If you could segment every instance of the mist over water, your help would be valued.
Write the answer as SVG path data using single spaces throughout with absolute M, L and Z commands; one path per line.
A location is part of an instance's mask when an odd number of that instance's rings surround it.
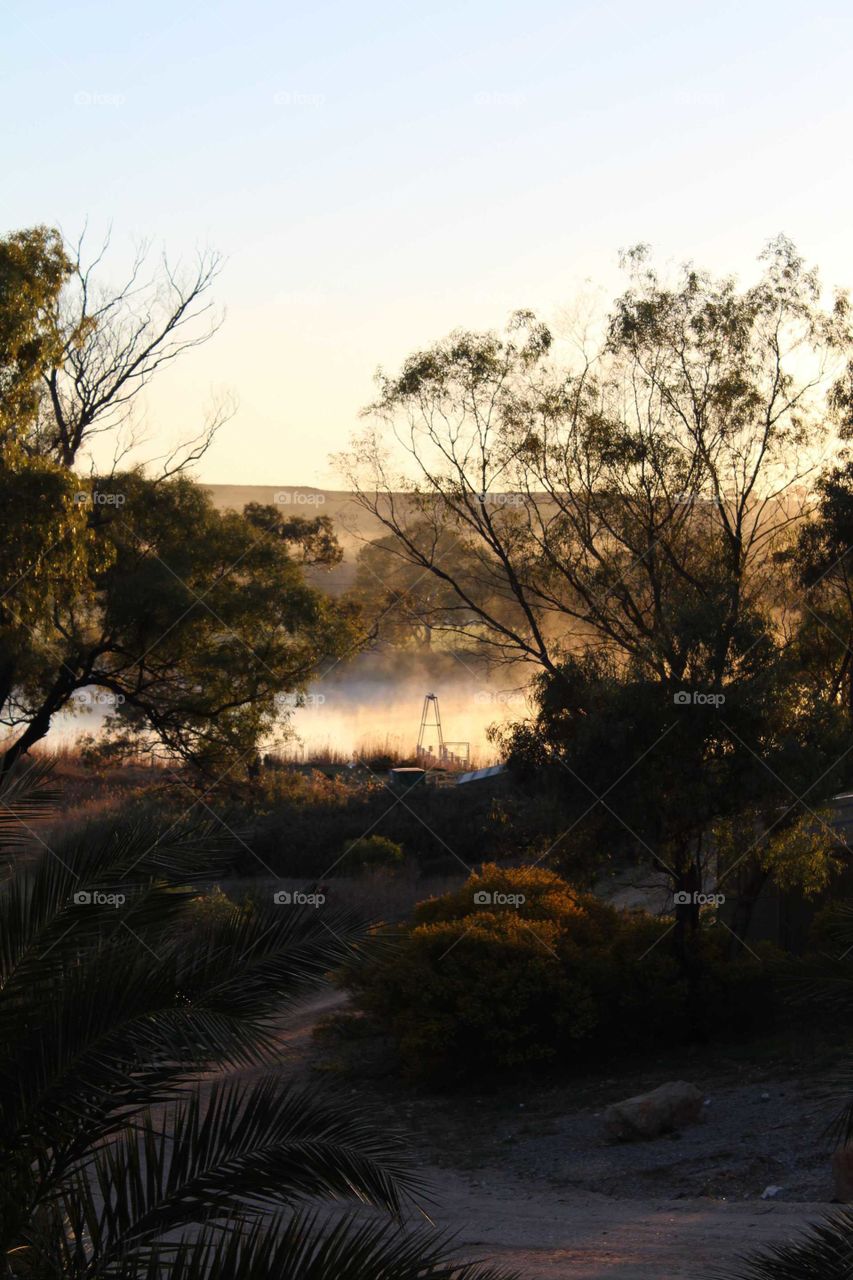
M 504 725 L 530 715 L 530 702 L 524 691 L 525 670 L 521 667 L 490 670 L 467 655 L 461 657 L 446 653 L 422 654 L 394 650 L 366 653 L 332 666 L 308 688 L 303 705 L 284 706 L 282 721 L 271 745 L 298 759 L 328 752 L 351 757 L 363 752 L 387 750 L 395 755 L 414 756 L 426 693 L 437 694 L 445 743 L 468 743 L 472 767 L 481 767 L 498 761 L 498 748 L 486 736 L 491 725 Z M 46 745 L 55 747 L 90 733 L 97 737 L 112 706 L 108 696 L 92 690 L 75 703 L 76 709 L 56 716 Z M 426 733 L 425 744 L 434 749 L 438 746 L 434 728 Z
M 532 673 L 524 664 L 491 668 L 470 653 L 456 654 L 437 648 L 418 651 L 388 648 L 365 652 L 332 665 L 311 684 L 300 707 L 296 699 L 282 698 L 282 721 L 264 747 L 300 760 L 329 752 L 339 757 L 386 750 L 396 756 L 414 757 L 425 694 L 437 694 L 445 743 L 468 743 L 472 767 L 498 762 L 498 748 L 487 739 L 488 727 L 526 718 L 531 708 L 524 691 Z M 332 573 L 320 574 L 316 586 L 335 595 L 355 584 L 355 557 L 366 539 L 382 535 L 382 527 L 357 506 L 349 492 L 291 486 L 287 491 L 301 513 L 330 515 L 345 552 L 344 560 Z M 54 748 L 89 734 L 97 738 L 106 716 L 113 710 L 109 693 L 82 690 L 71 709 L 56 716 L 46 745 Z M 240 510 L 250 501 L 273 503 L 281 499 L 282 487 L 209 485 L 208 489 L 217 508 Z M 425 737 L 426 746 L 437 747 L 435 731 Z
M 486 735 L 491 724 L 503 725 L 529 715 L 529 704 L 521 685 L 522 672 L 505 670 L 490 673 L 469 659 L 446 654 L 413 657 L 409 654 L 367 653 L 347 664 L 336 667 L 311 686 L 304 706 L 295 708 L 290 719 L 293 731 L 305 755 L 328 748 L 344 753 L 384 748 L 407 757 L 415 753 L 425 694 L 437 694 L 445 743 L 468 743 L 472 765 L 481 766 L 496 762 L 499 753 Z M 433 728 L 425 735 L 425 746 L 437 749 L 437 734 Z

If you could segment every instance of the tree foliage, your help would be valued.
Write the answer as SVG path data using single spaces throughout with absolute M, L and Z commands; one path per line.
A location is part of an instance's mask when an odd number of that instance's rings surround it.
M 71 326 L 63 338 L 58 321 L 57 310 L 62 290 L 74 270 L 58 232 L 46 227 L 37 227 L 10 235 L 0 241 L 0 437 L 4 459 L 13 445 L 20 444 L 22 437 L 36 417 L 42 400 L 44 371 L 60 360 L 64 344 L 73 345 L 83 337 L 80 326 Z
M 498 660 L 523 659 L 538 672 L 539 713 L 506 742 L 514 759 L 533 776 L 548 762 L 568 798 L 574 839 L 585 831 L 604 850 L 628 844 L 666 869 L 678 891 L 700 891 L 709 829 L 718 820 L 741 816 L 744 856 L 781 822 L 799 823 L 837 788 L 847 754 L 835 701 L 814 678 L 801 630 L 806 611 L 787 572 L 804 506 L 804 488 L 836 432 L 848 430 L 853 347 L 848 299 L 841 293 L 825 308 L 818 277 L 782 237 L 766 247 L 756 283 L 745 287 L 687 264 L 672 280 L 659 274 L 642 246 L 624 256 L 628 285 L 601 320 L 597 339 L 567 345 L 527 311 L 515 316 L 506 335 L 459 332 L 408 359 L 396 376 L 381 374 L 369 424 L 346 459 L 362 505 L 384 524 L 396 555 L 455 596 L 460 613 L 443 624 L 475 638 Z M 465 574 L 435 554 L 439 534 L 464 548 Z M 696 906 L 679 910 L 679 933 L 699 920 Z M 813 856 L 803 854 L 804 874 L 814 873 Z
M 83 477 L 79 468 L 94 439 L 108 432 L 120 457 L 122 430 L 130 424 L 135 397 L 161 368 L 210 335 L 209 290 L 217 274 L 217 258 L 204 255 L 187 277 L 164 264 L 160 278 L 144 279 L 145 254 L 140 254 L 125 285 L 111 292 L 99 286 L 91 269 L 69 254 L 57 233 L 41 228 L 0 241 L 0 426 L 4 443 L 0 471 L 0 721 L 10 732 L 2 762 L 5 771 L 47 733 L 55 715 L 94 693 L 114 710 L 112 725 L 218 776 L 242 766 L 283 713 L 280 695 L 301 691 L 323 658 L 340 656 L 359 643 L 351 609 L 334 607 L 304 576 L 339 562 L 341 554 L 329 519 L 285 519 L 278 508 L 250 504 L 244 513 L 216 511 L 207 493 L 190 479 L 185 468 L 205 450 L 216 421 L 169 456 L 159 474 L 128 468 Z
M 798 509 L 792 490 L 814 464 L 808 453 L 823 439 L 851 348 L 845 298 L 829 311 L 821 310 L 818 282 L 786 240 L 768 247 L 760 281 L 746 290 L 687 266 L 674 285 L 660 278 L 641 253 L 629 257 L 630 287 L 613 304 L 599 349 L 565 362 L 552 334 L 528 313 L 518 313 L 507 335 L 460 333 L 408 359 L 397 376 L 379 375 L 379 397 L 369 410 L 371 422 L 345 459 L 360 502 L 384 524 L 398 554 L 445 584 L 474 615 L 495 653 L 526 659 L 552 672 L 565 654 L 592 645 L 650 668 L 661 681 L 678 682 L 697 675 L 713 683 L 736 658 L 745 626 L 759 623 L 777 568 L 774 554 Z M 456 537 L 474 559 L 481 600 L 437 553 L 439 535 Z M 483 601 L 504 601 L 502 615 Z

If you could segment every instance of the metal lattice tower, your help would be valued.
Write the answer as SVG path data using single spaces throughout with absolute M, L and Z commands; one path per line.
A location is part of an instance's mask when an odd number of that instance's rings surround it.
M 416 752 L 418 757 L 431 756 L 442 759 L 444 752 L 444 742 L 438 698 L 435 693 L 427 693 L 424 698 Z M 436 733 L 437 748 L 434 752 L 425 743 L 425 736 L 433 731 Z
M 416 752 L 417 758 L 425 762 L 436 760 L 443 766 L 464 765 L 468 763 L 470 755 L 470 744 L 466 742 L 448 742 L 444 740 L 438 697 L 436 693 L 427 693 L 424 698 Z M 425 743 L 425 738 L 434 732 L 436 740 L 436 750 Z

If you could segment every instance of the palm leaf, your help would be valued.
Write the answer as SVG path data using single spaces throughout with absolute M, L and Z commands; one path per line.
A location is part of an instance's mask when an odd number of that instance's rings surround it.
M 59 795 L 58 790 L 50 785 L 52 766 L 50 761 L 40 760 L 36 761 L 30 760 L 0 776 L 0 844 L 7 846 L 13 845 L 19 840 L 28 842 L 34 834 L 33 828 L 55 816 Z
M 149 831 L 134 827 L 117 832 L 84 831 L 21 869 L 0 891 L 0 1244 L 10 1276 L 37 1280 L 108 1277 L 208 1280 L 290 1275 L 323 1280 L 493 1280 L 497 1273 L 454 1261 L 438 1236 L 401 1230 L 402 1212 L 423 1189 L 396 1135 L 376 1133 L 350 1106 L 284 1088 L 273 1076 L 246 1082 L 200 1083 L 199 1072 L 269 1062 L 284 1015 L 331 970 L 358 957 L 370 938 L 364 923 L 351 914 L 269 904 L 233 910 L 198 927 L 185 927 L 195 892 L 191 883 L 211 870 L 222 844 L 212 829 L 174 829 L 153 840 Z M 299 1217 L 301 1203 L 329 1199 L 355 1200 L 387 1216 L 384 1222 Z M 87 892 L 119 890 L 126 899 L 120 910 L 106 903 L 73 901 L 84 885 Z
M 8 986 L 0 998 L 0 1092 L 0 1135 L 10 1151 L 17 1148 L 25 1134 L 62 1134 L 65 1147 L 80 1152 L 80 1140 L 94 1144 L 125 1123 L 129 1112 L 172 1097 L 190 1072 L 225 1066 L 251 1067 L 269 1059 L 288 994 L 293 1001 L 311 983 L 315 984 L 365 933 L 361 924 L 339 918 L 334 932 L 320 926 L 311 908 L 290 913 L 271 928 L 263 917 L 168 944 L 157 956 L 140 936 L 119 935 L 78 956 L 54 992 L 38 988 L 27 999 L 11 1000 Z
M 82 832 L 54 849 L 46 849 L 32 866 L 24 867 L 0 889 L 0 988 L 7 993 L 16 977 L 22 989 L 62 971 L 68 954 L 78 951 L 82 942 L 94 940 L 119 927 L 120 919 L 111 903 L 96 901 L 95 894 L 121 893 L 130 901 L 130 910 L 123 920 L 136 928 L 154 927 L 162 934 L 173 925 L 168 912 L 170 898 L 176 912 L 185 906 L 191 894 L 176 888 L 222 870 L 226 846 L 221 835 L 211 824 L 167 832 L 161 839 L 139 825 L 120 832 Z M 75 895 L 83 892 L 93 899 L 83 906 L 75 902 Z
M 853 1276 L 853 1212 L 845 1210 L 826 1218 L 823 1222 L 812 1227 L 805 1236 L 791 1244 L 777 1245 L 755 1253 L 744 1259 L 739 1269 L 719 1274 L 719 1280 L 851 1280 Z
M 279 1215 L 262 1220 L 236 1222 L 232 1231 L 210 1225 L 175 1241 L 109 1256 L 90 1249 L 91 1223 L 80 1211 L 65 1219 L 65 1235 L 56 1243 L 57 1219 L 27 1248 L 40 1280 L 73 1276 L 75 1280 L 464 1280 L 518 1280 L 517 1275 L 473 1260 L 462 1261 L 447 1235 L 424 1228 L 407 1231 L 388 1221 L 365 1220 L 349 1215 L 334 1219 L 311 1215 Z
M 190 1223 L 223 1225 L 312 1198 L 354 1199 L 399 1217 L 404 1203 L 424 1188 L 403 1152 L 402 1138 L 376 1131 L 356 1113 L 302 1092 L 285 1089 L 272 1076 L 244 1085 L 217 1083 L 205 1098 L 196 1092 L 158 1116 L 125 1129 L 115 1140 L 96 1149 L 74 1180 L 74 1201 L 79 1205 L 101 1206 L 85 1213 L 87 1223 L 94 1211 L 98 1220 L 92 1234 L 110 1257 L 159 1239 Z

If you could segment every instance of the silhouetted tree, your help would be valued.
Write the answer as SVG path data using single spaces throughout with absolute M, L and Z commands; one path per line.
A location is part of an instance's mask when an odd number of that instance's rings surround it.
M 516 757 L 549 750 L 577 773 L 560 772 L 577 805 L 606 814 L 610 789 L 621 783 L 625 821 L 682 890 L 696 888 L 698 845 L 711 818 L 788 801 L 773 769 L 822 800 L 837 779 L 834 722 L 819 696 L 796 707 L 776 677 L 789 648 L 782 555 L 790 550 L 806 477 L 818 464 L 820 443 L 849 417 L 853 338 L 846 295 L 825 310 L 818 281 L 785 238 L 768 245 L 759 281 L 746 289 L 687 265 L 672 284 L 658 276 L 642 248 L 625 256 L 630 285 L 609 310 L 597 348 L 563 359 L 550 331 L 526 311 L 516 315 L 506 336 L 460 332 L 408 359 L 397 376 L 381 375 L 371 420 L 345 460 L 361 505 L 383 523 L 398 555 L 450 591 L 467 613 L 464 628 L 498 658 L 523 659 L 542 674 L 540 715 L 513 743 Z M 465 548 L 466 574 L 435 554 L 439 534 Z M 679 908 L 679 933 L 695 925 L 696 909 Z M 804 683 L 794 667 L 792 697 Z
M 305 584 L 304 568 L 334 564 L 341 556 L 329 520 L 282 520 L 279 509 L 251 506 L 244 514 L 217 511 L 205 491 L 183 473 L 210 441 L 211 426 L 168 457 L 157 476 L 133 469 L 83 477 L 72 468 L 94 436 L 109 431 L 117 441 L 137 395 L 159 369 L 210 333 L 193 325 L 210 313 L 206 295 L 216 274 L 216 258 L 204 257 L 186 284 L 168 268 L 159 284 L 140 281 L 145 257 L 138 259 L 128 283 L 113 294 L 96 289 L 90 272 L 69 256 L 56 232 L 41 227 L 0 240 L 0 663 L 0 721 L 10 732 L 0 766 L 5 772 L 48 732 L 55 714 L 92 695 L 114 708 L 114 723 L 217 775 L 241 767 L 282 712 L 278 696 L 303 689 L 324 656 L 340 656 L 359 642 L 348 611 Z

